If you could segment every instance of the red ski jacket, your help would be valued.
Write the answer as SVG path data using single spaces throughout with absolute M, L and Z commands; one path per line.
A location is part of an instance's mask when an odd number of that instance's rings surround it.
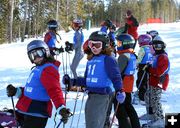
M 138 32 L 137 31 L 139 24 L 135 17 L 132 15 L 132 16 L 126 19 L 125 30 L 127 33 L 133 36 L 136 41 L 138 38 Z
M 156 57 L 156 65 L 152 67 L 149 68 L 150 77 L 149 78 L 149 84 L 150 86 L 159 87 L 163 89 L 164 90 L 166 90 L 168 86 L 169 80 L 169 76 L 168 72 L 170 67 L 170 63 L 167 55 L 164 53 L 165 54 L 161 54 L 157 56 Z
M 40 80 L 43 86 L 47 92 L 47 93 L 50 98 L 50 100 L 48 101 L 44 101 L 34 100 L 24 95 L 24 88 L 22 88 L 22 94 L 17 103 L 16 108 L 21 111 L 25 113 L 33 113 L 40 114 L 44 116 L 51 117 L 52 111 L 52 101 L 56 108 L 56 109 L 62 105 L 65 105 L 65 102 L 63 96 L 62 90 L 60 86 L 60 76 L 58 70 L 56 70 L 53 66 L 49 66 L 45 68 L 44 68 L 40 77 Z M 58 67 L 60 66 L 60 62 L 59 61 L 55 61 L 53 64 Z

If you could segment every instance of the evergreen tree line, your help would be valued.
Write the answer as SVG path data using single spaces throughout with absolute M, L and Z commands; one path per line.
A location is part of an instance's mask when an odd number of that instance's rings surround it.
M 180 6 L 176 0 L 0 0 L 0 44 L 5 43 L 10 43 L 19 39 L 23 42 L 25 37 L 34 37 L 42 35 L 46 31 L 47 23 L 50 19 L 54 19 L 58 21 L 59 25 L 59 30 L 63 30 L 68 31 L 71 25 L 73 19 L 77 18 L 81 18 L 84 22 L 84 28 L 88 20 L 92 21 L 91 22 L 91 27 L 96 27 L 100 26 L 100 23 L 105 19 L 110 19 L 118 26 L 124 25 L 124 21 L 126 10 L 129 9 L 133 12 L 133 15 L 137 18 L 140 23 L 146 23 L 147 18 L 161 18 L 163 22 L 167 23 L 168 22 L 173 22 L 178 19 L 179 19 L 180 15 Z

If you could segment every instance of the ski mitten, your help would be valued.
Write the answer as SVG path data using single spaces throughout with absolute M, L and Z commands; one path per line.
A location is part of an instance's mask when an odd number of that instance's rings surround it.
M 122 92 L 118 91 L 116 95 L 116 98 L 119 103 L 122 104 L 125 100 L 126 95 L 125 92 Z
M 15 96 L 17 91 L 17 88 L 15 87 L 11 84 L 9 84 L 6 89 L 7 95 L 9 97 Z
M 57 109 L 58 114 L 60 114 L 62 118 L 61 117 L 61 121 L 65 124 L 67 123 L 68 119 L 72 114 L 70 111 L 71 110 L 67 108 L 63 105 Z

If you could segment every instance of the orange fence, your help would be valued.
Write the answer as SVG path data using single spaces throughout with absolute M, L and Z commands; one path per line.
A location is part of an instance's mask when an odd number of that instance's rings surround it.
M 147 23 L 162 23 L 162 22 L 161 18 L 148 18 L 147 21 Z

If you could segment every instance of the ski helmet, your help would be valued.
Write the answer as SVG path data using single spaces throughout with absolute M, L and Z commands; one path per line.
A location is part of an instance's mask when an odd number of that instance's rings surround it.
M 90 35 L 88 40 L 97 41 L 102 41 L 103 44 L 102 49 L 109 47 L 110 43 L 109 36 L 104 32 L 100 31 L 96 31 L 94 32 Z
M 123 50 L 131 48 L 133 48 L 135 43 L 134 39 L 131 35 L 127 34 L 122 34 L 118 36 L 117 35 L 116 40 L 122 43 L 123 44 L 119 45 L 118 42 L 116 43 L 120 46 L 117 46 L 118 51 L 119 50 Z
M 72 23 L 73 23 L 73 27 L 82 27 L 83 25 L 83 21 L 80 19 L 74 19 Z
M 154 30 L 150 30 L 152 31 L 148 31 L 147 34 L 151 35 L 152 39 L 153 39 L 158 35 L 159 35 L 158 31 Z
M 48 25 L 48 29 L 51 30 L 56 30 L 56 29 L 58 26 L 58 24 L 56 20 L 51 20 L 46 24 Z
M 155 51 L 160 51 L 165 49 L 166 47 L 166 45 L 160 36 L 159 35 L 155 37 L 152 43 L 153 47 Z
M 139 36 L 138 39 L 139 46 L 148 45 L 152 42 L 152 37 L 148 34 L 143 34 Z
M 50 52 L 49 48 L 47 44 L 41 40 L 34 40 L 30 42 L 27 46 L 27 53 L 29 58 L 32 63 L 34 63 L 34 59 L 32 55 L 32 52 L 36 50 L 40 50 L 38 54 L 41 54 L 38 56 L 42 56 L 47 58 L 50 57 Z

